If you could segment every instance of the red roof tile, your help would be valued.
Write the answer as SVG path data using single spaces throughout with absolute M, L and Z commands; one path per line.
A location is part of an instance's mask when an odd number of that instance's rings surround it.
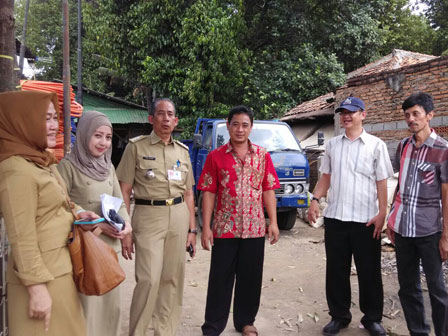
M 375 61 L 349 73 L 347 76 L 347 80 L 357 77 L 362 76 L 367 76 L 384 72 L 419 63 L 425 62 L 432 59 L 439 57 L 437 56 L 429 55 L 397 49 L 393 49 L 392 53 L 385 56 Z
M 333 114 L 334 106 L 334 94 L 335 93 L 331 92 L 324 95 L 318 97 L 314 99 L 303 103 L 295 107 L 286 113 L 281 119 L 282 121 L 298 119 L 313 119 L 314 117 Z

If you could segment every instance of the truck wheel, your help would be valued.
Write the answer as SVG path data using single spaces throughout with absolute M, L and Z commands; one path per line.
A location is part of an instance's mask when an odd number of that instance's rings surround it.
M 283 212 L 277 212 L 277 220 L 279 229 L 284 230 L 290 230 L 294 227 L 296 219 L 297 213 L 297 211 L 294 207 L 293 209 Z

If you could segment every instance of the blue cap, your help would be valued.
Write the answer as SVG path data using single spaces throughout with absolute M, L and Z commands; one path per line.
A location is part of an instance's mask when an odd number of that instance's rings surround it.
M 345 109 L 350 111 L 353 112 L 360 110 L 364 111 L 365 109 L 365 105 L 363 101 L 359 98 L 353 97 L 349 97 L 345 99 L 335 111 L 336 113 L 340 112 Z

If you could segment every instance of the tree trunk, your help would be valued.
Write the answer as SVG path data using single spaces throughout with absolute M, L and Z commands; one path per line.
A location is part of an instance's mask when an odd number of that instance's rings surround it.
M 17 68 L 16 59 L 16 53 L 14 25 L 14 0 L 0 0 L 0 92 L 7 91 L 17 90 L 17 86 L 19 85 L 16 71 L 13 69 Z

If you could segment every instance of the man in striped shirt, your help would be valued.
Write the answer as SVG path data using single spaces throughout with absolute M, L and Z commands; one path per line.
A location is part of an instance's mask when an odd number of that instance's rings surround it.
M 340 114 L 341 125 L 346 130 L 343 134 L 333 138 L 327 144 L 320 171 L 322 175 L 316 187 L 308 216 L 313 223 L 319 215 L 318 200 L 328 193 L 328 205 L 324 212 L 325 234 L 325 244 L 327 260 L 326 269 L 326 293 L 329 310 L 332 320 L 323 329 L 323 335 L 335 335 L 350 323 L 352 316 L 350 312 L 351 302 L 350 276 L 352 255 L 354 256 L 359 282 L 359 294 L 360 308 L 364 315 L 361 322 L 371 335 L 387 335 L 381 324 L 383 305 L 383 293 L 381 273 L 381 251 L 380 238 L 386 215 L 387 201 L 387 178 L 394 174 L 385 143 L 380 139 L 365 132 L 362 123 L 366 116 L 365 106 L 361 98 L 349 97 L 341 103 L 335 112 Z
M 436 336 L 448 336 L 448 296 L 443 276 L 442 262 L 448 260 L 448 142 L 436 134 L 429 124 L 434 114 L 432 97 L 426 93 L 418 92 L 406 99 L 402 105 L 404 116 L 412 135 L 401 141 L 397 149 L 396 158 L 396 163 L 399 168 L 399 183 L 388 220 L 388 235 L 395 245 L 399 286 L 399 295 L 409 330 L 411 335 L 429 335 L 430 327 L 425 318 L 423 299 L 420 278 L 420 262 L 426 277 L 432 309 L 432 318 Z

